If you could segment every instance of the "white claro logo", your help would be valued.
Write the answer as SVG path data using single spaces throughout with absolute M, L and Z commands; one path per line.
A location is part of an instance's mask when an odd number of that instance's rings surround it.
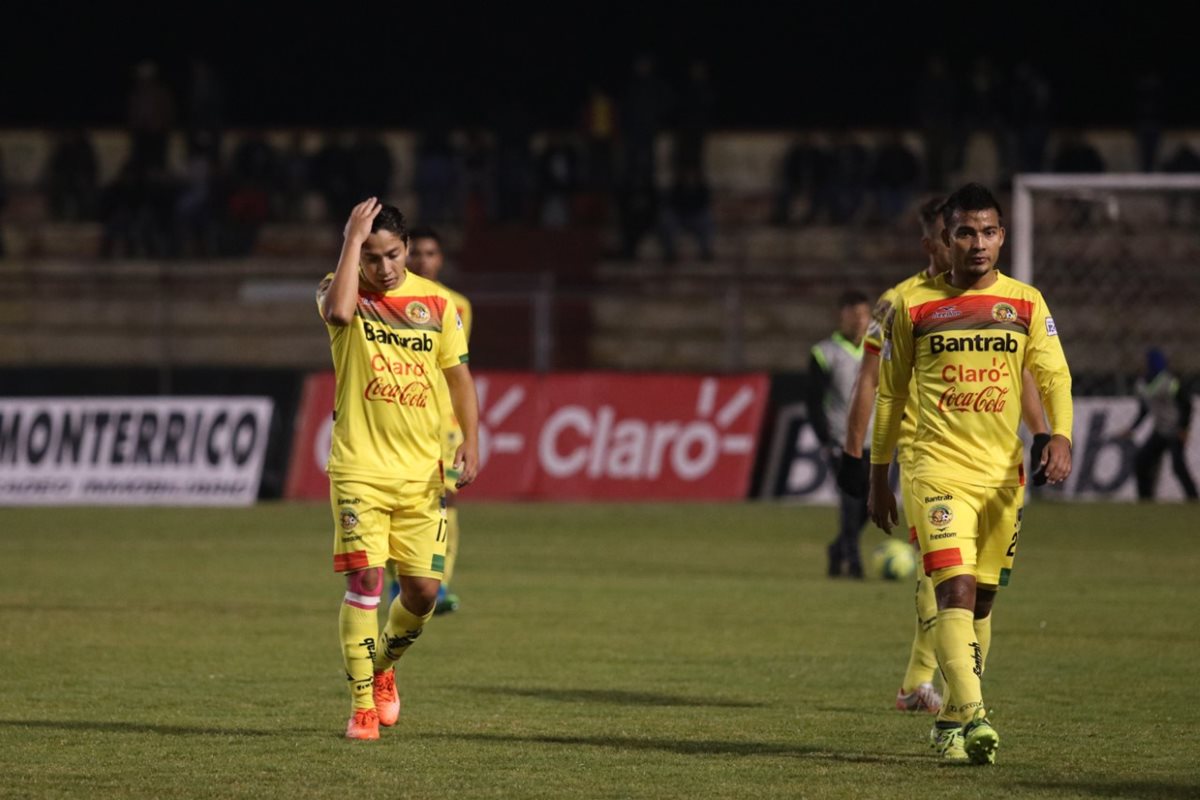
M 539 435 L 538 454 L 541 466 L 552 477 L 565 478 L 584 473 L 590 478 L 632 479 L 654 479 L 660 477 L 668 466 L 675 475 L 686 481 L 699 480 L 710 473 L 723 454 L 750 454 L 753 444 L 751 435 L 722 433 L 754 402 L 754 390 L 743 386 L 720 409 L 716 409 L 717 380 L 707 378 L 701 385 L 696 404 L 696 419 L 650 422 L 633 418 L 619 418 L 613 406 L 603 405 L 595 409 L 579 405 L 564 406 L 549 416 Z

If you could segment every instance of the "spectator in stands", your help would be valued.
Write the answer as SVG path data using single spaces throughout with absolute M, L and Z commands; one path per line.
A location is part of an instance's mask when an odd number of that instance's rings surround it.
M 1053 161 L 1053 171 L 1058 172 L 1079 174 L 1100 173 L 1105 171 L 1105 164 L 1098 150 L 1088 142 L 1080 131 L 1068 131 L 1063 137 Z
M 1149 436 L 1137 450 L 1135 465 L 1139 500 L 1153 501 L 1163 454 L 1170 452 L 1174 473 L 1188 499 L 1193 502 L 1198 500 L 1197 488 L 1189 470 L 1186 458 L 1186 448 L 1192 414 L 1192 402 L 1190 394 L 1180 379 L 1169 371 L 1166 355 L 1156 347 L 1147 351 L 1147 364 L 1145 376 L 1139 380 L 1136 389 L 1139 401 L 1138 416 L 1120 438 L 1131 439 L 1135 430 L 1148 415 L 1152 421 L 1152 430 Z
M 658 231 L 661 239 L 662 235 L 658 193 L 651 177 L 643 172 L 630 174 L 626 177 L 618 192 L 618 208 L 621 237 L 621 256 L 628 261 L 636 258 L 639 246 L 646 235 L 653 231 Z M 664 245 L 663 250 L 665 255 L 668 249 Z
M 1168 223 L 1172 226 L 1183 226 L 1196 224 L 1200 217 L 1200 193 L 1175 191 L 1167 193 L 1168 211 Z M 1176 174 L 1200 173 L 1200 156 L 1184 141 L 1162 166 L 1164 172 Z
M 1152 172 L 1156 170 L 1161 139 L 1165 99 L 1162 79 L 1156 72 L 1150 71 L 1141 76 L 1136 86 L 1136 133 L 1139 155 L 1139 168 L 1144 172 Z
M 252 252 L 262 227 L 270 216 L 272 186 L 276 183 L 277 168 L 276 153 L 263 136 L 253 134 L 246 137 L 234 152 L 225 211 L 225 254 L 235 256 L 246 256 Z
M 496 194 L 496 219 L 503 223 L 527 219 L 529 198 L 533 179 L 534 167 L 530 147 L 531 135 L 531 123 L 525 108 L 518 96 L 500 98 L 495 111 L 494 129 Z
M 175 120 L 175 99 L 170 89 L 160 76 L 158 67 L 154 62 L 144 61 L 135 67 L 135 82 L 129 98 L 128 109 L 128 122 L 131 139 L 131 161 L 135 169 L 149 173 L 160 173 L 165 171 L 168 139 Z
M 277 186 L 280 215 L 283 219 L 294 222 L 305 218 L 305 202 L 307 194 L 311 187 L 310 178 L 311 160 L 306 150 L 303 131 L 292 131 L 287 148 L 279 155 L 279 182 Z
M 347 143 L 339 136 L 329 135 L 310 163 L 310 175 L 313 186 L 323 199 L 326 207 L 326 216 L 333 220 L 333 212 L 341 213 L 341 209 L 352 207 L 360 200 L 353 192 L 353 166 Z
M 586 183 L 591 190 L 598 192 L 609 192 L 613 185 L 615 148 L 618 129 L 616 105 L 609 94 L 597 83 L 590 88 L 588 99 L 584 107 L 581 126 L 587 146 Z
M 94 219 L 98 190 L 98 170 L 96 153 L 85 131 L 80 128 L 75 128 L 59 136 L 47 165 L 46 182 L 52 216 L 56 219 L 73 222 Z
M 664 248 L 664 257 L 667 262 L 674 262 L 678 257 L 677 244 L 680 233 L 690 233 L 696 240 L 702 261 L 713 260 L 713 242 L 715 230 L 710 189 L 699 166 L 681 167 L 669 194 L 668 201 L 664 210 L 662 239 Z
M 182 254 L 205 257 L 214 254 L 217 235 L 217 221 L 215 213 L 218 165 L 216 145 L 210 132 L 197 130 L 189 136 L 187 164 L 180 192 L 176 202 L 177 240 Z
M 641 54 L 634 62 L 632 76 L 622 111 L 622 121 L 624 152 L 624 171 L 628 180 L 635 184 L 644 184 L 647 177 L 653 180 L 656 173 L 656 137 L 663 128 L 673 104 L 672 92 L 664 81 L 658 76 L 654 59 L 648 54 Z
M 467 133 L 462 155 L 463 215 L 465 224 L 469 225 L 482 223 L 494 218 L 495 199 L 494 195 L 495 181 L 493 151 L 486 132 L 474 127 Z
M 1045 153 L 1050 131 L 1051 85 L 1030 61 L 1024 60 L 1016 66 L 1010 89 L 1010 104 L 1011 124 L 1015 134 L 1015 161 L 1017 172 L 1042 172 L 1045 164 Z
M 546 228 L 564 228 L 571 222 L 572 200 L 579 183 L 578 156 L 566 137 L 552 133 L 539 158 L 538 175 L 539 214 L 541 225 Z
M 460 216 L 456 207 L 457 172 L 449 122 L 430 114 L 422 126 L 416 153 L 416 161 L 414 169 L 414 188 L 417 194 L 421 219 L 432 225 L 437 225 Z
M 918 83 L 915 101 L 919 125 L 923 133 L 929 184 L 928 188 L 933 191 L 944 190 L 951 156 L 951 146 L 954 122 L 955 87 L 949 75 L 944 58 L 934 55 L 927 60 L 924 74 Z
M 897 130 L 887 133 L 876 155 L 871 180 L 877 211 L 882 222 L 892 223 L 905 214 L 919 188 L 921 166 L 915 154 L 907 147 L 901 134 Z
M 818 160 L 820 156 L 819 150 L 813 143 L 811 134 L 801 133 L 793 142 L 785 153 L 780 166 L 778 191 L 775 197 L 772 218 L 772 223 L 776 225 L 787 225 L 792 217 L 792 208 L 797 198 L 801 199 L 807 207 L 811 208 L 815 192 Z
M 999 183 L 1007 185 L 1011 179 L 1013 166 L 1009 159 L 1010 151 L 1007 142 L 1008 121 L 1006 117 L 1006 96 L 1000 74 L 989 59 L 981 56 L 975 60 L 968 78 L 965 96 L 964 121 L 966 129 L 959 143 L 959 153 L 955 162 L 961 167 L 965 162 L 965 152 L 970 134 L 979 134 L 991 142 L 997 157 Z
M 715 101 L 709 78 L 708 64 L 700 60 L 694 60 L 690 63 L 686 87 L 680 97 L 674 153 L 675 169 L 680 172 L 693 168 L 703 171 L 705 141 L 712 124 Z
M 830 163 L 829 186 L 831 221 L 836 225 L 844 225 L 853 221 L 861 209 L 866 192 L 871 160 L 868 150 L 849 131 L 838 131 L 834 136 Z
M 0 258 L 5 258 L 7 253 L 3 227 L 4 210 L 7 203 L 7 186 L 5 176 L 3 152 L 4 151 L 0 150 Z
M 215 160 L 219 161 L 225 122 L 225 100 L 223 88 L 216 72 L 208 62 L 199 58 L 192 58 L 190 66 L 190 82 L 188 95 L 187 142 L 189 157 L 199 156 L 204 152 L 209 152 Z
M 130 258 L 148 255 L 151 248 L 153 222 L 148 185 L 144 172 L 136 167 L 133 161 L 129 159 L 122 167 L 113 182 L 103 189 L 100 199 L 100 217 L 104 224 L 100 255 L 105 258 L 121 257 Z
M 354 135 L 350 148 L 350 159 L 354 197 L 386 197 L 390 195 L 394 169 L 392 156 L 386 144 L 378 137 L 366 131 L 360 131 Z

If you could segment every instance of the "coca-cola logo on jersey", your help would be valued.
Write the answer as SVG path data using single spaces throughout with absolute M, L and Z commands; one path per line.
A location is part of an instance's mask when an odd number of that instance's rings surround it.
M 959 391 L 956 386 L 948 387 L 942 394 L 939 400 L 939 410 L 944 411 L 988 413 L 1002 413 L 1006 405 L 1009 389 L 992 385 L 977 391 Z
M 422 381 L 414 381 L 402 383 L 380 377 L 376 377 L 369 381 L 364 391 L 364 398 L 369 401 L 376 401 L 408 407 L 423 408 L 427 407 L 430 390 L 430 385 Z

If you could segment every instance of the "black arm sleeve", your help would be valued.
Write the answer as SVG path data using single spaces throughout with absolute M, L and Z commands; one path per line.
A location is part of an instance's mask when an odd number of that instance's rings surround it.
M 1176 402 L 1178 406 L 1180 415 L 1180 430 L 1189 430 L 1192 417 L 1192 404 L 1191 395 L 1188 387 L 1181 382 L 1179 389 L 1176 394 Z
M 824 409 L 824 401 L 829 385 L 829 377 L 814 355 L 810 360 L 806 401 L 810 424 L 822 446 L 830 446 L 830 434 L 828 421 Z
M 1138 414 L 1136 418 L 1129 427 L 1129 431 L 1136 429 L 1146 417 L 1149 413 L 1149 409 L 1148 405 L 1144 399 L 1139 399 L 1139 407 Z

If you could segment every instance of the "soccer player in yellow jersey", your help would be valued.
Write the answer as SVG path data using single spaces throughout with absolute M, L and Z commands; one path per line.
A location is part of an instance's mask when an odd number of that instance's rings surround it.
M 920 272 L 884 292 L 876 304 L 864 344 L 863 361 L 852 393 L 846 440 L 838 477 L 839 485 L 848 493 L 865 493 L 866 473 L 862 461 L 865 438 L 868 434 L 878 386 L 880 353 L 883 345 L 883 326 L 898 297 L 915 287 L 927 285 L 950 268 L 950 250 L 941 237 L 944 226 L 941 213 L 945 196 L 936 196 L 923 203 L 917 211 L 922 232 L 921 245 L 928 258 L 927 266 Z M 918 570 L 916 593 L 916 626 L 908 663 L 895 701 L 897 710 L 937 713 L 943 700 L 932 683 L 937 664 L 934 648 L 933 636 L 937 615 L 937 607 L 932 581 L 923 570 Z M 916 428 L 917 398 L 911 387 L 901 423 L 896 458 L 900 473 L 900 486 L 910 540 L 916 546 L 916 527 L 912 518 L 918 501 L 911 496 L 912 438 Z M 1032 434 L 1045 434 L 1045 421 L 1035 382 L 1026 370 L 1022 390 L 1022 417 Z M 991 619 L 989 615 L 975 621 L 976 634 L 981 642 L 990 641 Z
M 469 345 L 473 317 L 471 305 L 467 298 L 439 281 L 444 262 L 441 238 L 433 227 L 419 226 L 411 230 L 408 263 L 408 270 L 436 283 L 448 292 L 458 309 L 462 320 L 464 337 Z M 458 509 L 455 502 L 458 474 L 452 466 L 446 470 L 446 548 L 445 569 L 438 595 L 435 614 L 449 613 L 458 609 L 460 600 L 450 589 L 459 547 Z M 447 402 L 442 405 L 449 412 L 443 420 L 443 457 L 448 466 L 453 464 L 453 455 L 462 442 L 462 429 L 453 413 L 451 405 Z M 448 388 L 444 380 L 439 380 L 434 388 L 445 396 Z
M 917 395 L 916 428 L 912 439 L 911 498 L 924 570 L 933 579 L 938 610 L 934 638 L 936 656 L 948 687 L 936 724 L 938 749 L 946 760 L 993 764 L 1000 737 L 987 718 L 980 682 L 987 656 L 973 623 L 989 615 L 998 588 L 1009 582 L 1019 535 L 1025 479 L 1023 453 L 1018 434 L 1024 369 L 1032 374 L 1049 417 L 1051 437 L 1035 446 L 1035 479 L 1059 483 L 1071 473 L 1072 382 L 1055 323 L 1038 290 L 998 273 L 995 268 L 1005 236 L 1000 205 L 985 187 L 969 183 L 950 196 L 943 207 L 943 241 L 950 249 L 951 271 L 899 295 L 886 325 L 871 451 L 870 516 L 887 533 L 898 521 L 894 497 L 886 478 L 910 392 Z
M 347 590 L 340 610 L 339 629 L 353 709 L 346 731 L 347 739 L 379 739 L 379 726 L 395 725 L 401 704 L 395 687 L 394 665 L 417 638 L 433 612 L 444 567 L 446 541 L 441 432 L 445 401 L 435 388 L 438 371 L 444 378 L 450 403 L 464 435 L 453 461 L 459 488 L 472 482 L 478 470 L 478 409 L 461 317 L 451 296 L 442 286 L 406 271 L 409 237 L 402 213 L 372 197 L 354 208 L 345 228 L 345 239 L 337 270 L 322 281 L 316 298 L 328 330 L 336 378 L 334 425 L 328 469 L 334 525 L 334 570 L 346 575 Z M 393 560 L 402 591 L 389 607 L 387 621 L 380 633 L 376 616 L 382 592 L 384 564 Z

